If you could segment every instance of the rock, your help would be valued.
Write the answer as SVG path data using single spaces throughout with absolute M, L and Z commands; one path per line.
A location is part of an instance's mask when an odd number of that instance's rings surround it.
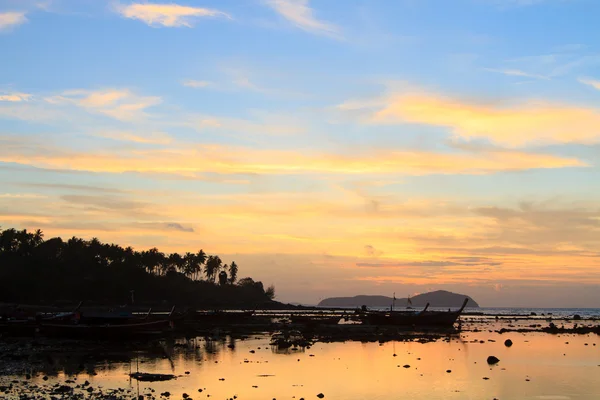
M 71 393 L 73 390 L 74 389 L 69 386 L 65 385 L 61 385 L 53 391 L 53 394 L 60 394 Z
M 445 371 L 447 372 L 445 373 L 449 373 L 453 372 L 449 369 Z
M 513 343 L 511 339 L 506 339 L 508 340 L 505 340 L 504 344 L 506 347 L 510 347 L 514 344 Z
M 161 396 L 166 397 L 170 397 L 170 392 L 166 391 L 168 392 L 161 393 Z
M 255 350 L 250 350 L 249 352 L 253 354 L 255 353 Z
M 580 315 L 579 314 L 575 314 L 573 317 L 573 320 L 580 320 L 582 319 Z
M 164 381 L 171 380 L 176 378 L 175 375 L 167 374 L 159 374 L 145 373 L 135 372 L 137 373 L 132 373 L 131 372 L 130 377 L 139 381 L 151 382 L 158 381 Z
M 407 364 L 402 367 L 404 368 L 410 368 L 410 365 Z
M 185 371 L 185 374 L 188 375 L 190 374 L 190 371 Z
M 493 356 L 489 356 L 487 359 L 487 363 L 491 365 L 496 364 L 500 361 L 497 357 Z
M 186 399 L 190 396 L 186 393 L 183 393 L 182 396 L 185 400 Z
M 199 390 L 198 388 L 198 392 L 202 392 L 204 390 L 200 388 Z
M 491 378 L 487 377 L 483 377 L 483 380 L 488 380 Z
M 325 397 L 323 393 L 319 393 L 318 395 L 317 393 L 317 397 L 321 399 Z

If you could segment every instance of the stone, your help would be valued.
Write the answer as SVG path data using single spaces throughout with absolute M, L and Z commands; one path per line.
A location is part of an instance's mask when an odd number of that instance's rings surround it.
M 317 397 L 321 399 L 325 397 L 323 393 L 319 393 L 318 395 L 317 393 Z
M 493 356 L 489 356 L 487 359 L 487 363 L 491 365 L 496 364 L 500 361 L 497 357 Z
M 506 347 L 510 347 L 514 344 L 513 343 L 511 339 L 506 339 L 508 340 L 505 340 L 504 344 Z

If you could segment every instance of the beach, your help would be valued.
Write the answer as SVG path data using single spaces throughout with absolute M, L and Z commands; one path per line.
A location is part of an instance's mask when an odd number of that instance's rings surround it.
M 279 348 L 270 344 L 271 332 L 239 333 L 225 329 L 217 329 L 192 338 L 174 338 L 148 343 L 131 344 L 94 342 L 89 343 L 36 339 L 2 340 L 3 373 L 0 377 L 0 391 L 6 399 L 51 398 L 122 399 L 199 398 L 234 399 L 309 399 L 322 397 L 328 399 L 546 399 L 597 399 L 600 394 L 600 336 L 596 333 L 549 333 L 540 331 L 553 323 L 559 331 L 574 332 L 573 328 L 598 327 L 598 319 L 556 318 L 552 320 L 539 316 L 501 317 L 485 316 L 461 316 L 460 331 L 432 333 L 405 332 L 395 340 L 378 340 L 376 336 L 359 340 L 317 340 L 308 347 Z M 136 372 L 174 375 L 174 379 L 155 382 L 141 382 L 129 376 Z M 497 357 L 499 362 L 488 364 L 489 356 Z M 509 347 L 505 343 L 507 338 L 513 342 Z

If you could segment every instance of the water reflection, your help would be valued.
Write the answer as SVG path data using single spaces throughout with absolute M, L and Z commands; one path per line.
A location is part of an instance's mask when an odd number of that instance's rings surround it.
M 378 343 L 374 342 L 318 343 L 307 349 L 295 348 L 282 349 L 270 346 L 270 336 L 264 335 L 249 338 L 224 335 L 158 342 L 132 349 L 122 348 L 96 354 L 92 348 L 76 352 L 66 347 L 50 356 L 40 353 L 39 357 L 47 361 L 39 371 L 38 382 L 43 374 L 50 376 L 49 383 L 79 374 L 97 386 L 126 388 L 143 394 L 153 389 L 158 393 L 170 391 L 172 398 L 180 398 L 184 392 L 198 398 L 198 390 L 202 389 L 202 397 L 253 399 L 276 398 L 314 398 L 319 393 L 325 394 L 325 399 L 388 399 L 399 398 L 422 399 L 541 399 L 546 398 L 597 399 L 600 392 L 600 383 L 598 379 L 599 339 L 597 335 L 500 334 L 486 331 L 470 332 L 457 336 L 448 336 L 434 342 L 411 341 Z M 128 373 L 137 370 L 144 372 L 175 374 L 178 379 L 166 382 L 130 382 Z M 500 358 L 498 365 L 490 366 L 485 361 L 490 354 Z M 503 341 L 510 337 L 514 343 L 512 347 L 505 347 Z

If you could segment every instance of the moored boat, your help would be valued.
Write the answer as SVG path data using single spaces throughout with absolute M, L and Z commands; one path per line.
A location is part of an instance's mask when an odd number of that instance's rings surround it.
M 39 334 L 44 336 L 55 337 L 85 339 L 122 339 L 138 337 L 145 337 L 155 335 L 160 335 L 170 330 L 173 322 L 166 320 L 160 320 L 158 321 L 124 324 L 89 325 L 83 324 L 67 324 L 41 323 L 39 326 Z
M 468 297 L 463 303 L 459 310 L 446 312 L 442 311 L 427 311 L 429 304 L 421 312 L 400 312 L 396 311 L 380 312 L 368 312 L 363 315 L 363 322 L 373 325 L 390 325 L 404 327 L 433 327 L 448 328 L 452 327 L 468 303 Z

